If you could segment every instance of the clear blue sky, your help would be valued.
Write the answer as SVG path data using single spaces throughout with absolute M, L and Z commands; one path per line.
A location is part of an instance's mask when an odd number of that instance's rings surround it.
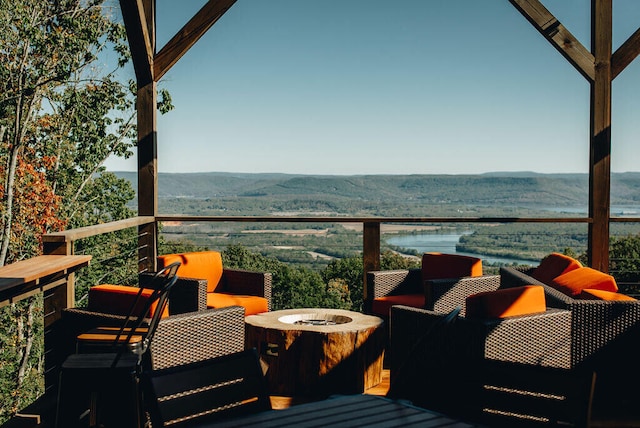
M 506 0 L 239 0 L 159 83 L 171 92 L 176 110 L 159 117 L 158 160 L 160 172 L 196 172 L 207 171 L 330 174 L 458 174 L 495 171 L 588 172 L 589 84 Z M 640 171 L 640 57 L 615 79 L 613 87 L 612 171 Z M 590 45 L 590 0 L 543 0 L 544 4 L 588 49 Z M 162 46 L 205 2 L 201 0 L 157 0 L 158 46 Z M 614 50 L 640 26 L 640 0 L 614 0 Z M 109 170 L 136 170 L 135 161 L 109 161 Z

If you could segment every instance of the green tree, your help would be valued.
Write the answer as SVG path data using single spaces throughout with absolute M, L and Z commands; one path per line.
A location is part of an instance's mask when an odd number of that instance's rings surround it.
M 319 273 L 304 267 L 294 267 L 288 264 L 281 262 L 276 259 L 251 252 L 241 245 L 229 245 L 222 253 L 224 266 L 257 271 L 263 271 L 272 273 L 272 306 L 274 310 L 294 308 L 313 307 L 345 308 L 348 299 L 337 285 L 328 286 Z
M 613 238 L 610 245 L 610 271 L 615 277 L 618 282 L 640 282 L 640 235 L 630 235 L 625 237 Z
M 41 250 L 41 234 L 67 227 L 80 227 L 129 217 L 134 213 L 125 206 L 134 196 L 130 183 L 106 172 L 103 164 L 110 155 L 130 157 L 135 141 L 134 84 L 120 82 L 119 71 L 129 58 L 124 29 L 103 0 L 62 0 L 58 1 L 24 0 L 0 0 L 0 174 L 0 265 L 37 255 Z M 2 404 L 0 421 L 26 405 L 42 387 L 42 343 L 35 339 L 42 336 L 41 299 L 37 298 L 14 304 L 0 311 L 0 339 L 3 343 L 3 361 L 0 369 Z M 79 288 L 79 298 L 89 282 L 135 274 L 135 235 L 131 232 L 113 234 L 128 241 L 120 241 L 113 236 L 88 239 L 78 244 L 75 251 L 94 254 L 94 260 Z M 119 57 L 109 70 L 101 65 L 100 56 L 107 51 L 116 51 Z M 169 97 L 160 96 L 161 112 L 171 108 Z M 129 266 L 122 261 L 129 256 Z
M 327 284 L 334 280 L 342 280 L 346 282 L 349 290 L 349 294 L 353 310 L 362 311 L 363 307 L 363 292 L 364 270 L 362 256 L 354 256 L 345 258 L 332 260 L 322 274 L 323 279 Z M 405 257 L 391 251 L 384 251 L 381 255 L 381 269 L 386 270 L 415 268 L 420 266 L 420 262 L 418 259 Z

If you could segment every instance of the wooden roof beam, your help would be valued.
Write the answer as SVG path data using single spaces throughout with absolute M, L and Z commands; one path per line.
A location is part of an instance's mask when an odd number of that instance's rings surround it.
M 126 29 L 136 77 L 139 87 L 143 86 L 154 81 L 153 69 L 154 41 L 150 34 L 149 29 L 154 27 L 149 23 L 153 23 L 153 7 L 149 0 L 120 0 L 120 5 Z M 151 21 L 147 19 L 147 12 L 151 14 Z
M 640 53 L 640 28 L 635 33 L 626 40 L 624 44 L 619 47 L 612 56 L 611 61 L 611 76 L 614 80 Z
M 153 66 L 155 78 L 157 82 L 208 30 L 212 26 L 217 22 L 235 2 L 237 0 L 209 0 L 187 24 L 159 51 L 155 57 Z
M 592 82 L 595 78 L 595 61 L 594 56 L 552 15 L 539 0 L 509 0 L 513 5 L 583 76 L 588 80 Z

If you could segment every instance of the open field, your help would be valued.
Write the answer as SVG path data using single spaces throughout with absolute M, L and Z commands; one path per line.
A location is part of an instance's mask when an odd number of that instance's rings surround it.
M 412 225 L 390 224 L 381 224 L 381 233 L 400 233 L 404 232 L 425 231 L 431 231 L 440 229 L 440 227 L 431 225 Z M 340 223 L 341 226 L 348 230 L 362 232 L 363 227 L 361 223 Z

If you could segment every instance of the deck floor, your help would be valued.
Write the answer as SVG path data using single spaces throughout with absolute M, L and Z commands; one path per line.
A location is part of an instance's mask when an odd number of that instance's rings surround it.
M 629 428 L 633 427 L 640 428 L 640 420 L 634 419 L 626 419 L 622 420 L 618 419 L 604 419 L 600 420 L 592 420 L 590 426 L 592 428 Z M 389 369 L 384 369 L 382 373 L 382 382 L 378 385 L 371 388 L 365 391 L 366 394 L 381 396 L 385 396 L 389 389 L 390 373 Z M 291 397 L 275 396 L 271 396 L 271 401 L 273 409 L 282 409 L 305 402 L 306 400 Z
M 271 396 L 272 409 L 283 409 L 291 406 L 296 404 L 300 404 L 309 401 L 304 399 L 294 397 L 276 396 Z M 382 382 L 379 384 L 365 391 L 366 394 L 381 396 L 385 396 L 389 389 L 389 385 L 390 373 L 388 369 L 384 369 L 382 373 Z
M 617 418 L 610 418 L 612 419 L 592 420 L 590 427 L 595 428 L 607 428 L 612 427 L 621 428 L 640 427 L 640 419 L 626 419 L 622 420 Z M 271 401 L 273 409 L 283 409 L 298 404 L 310 401 L 308 400 L 292 397 L 272 396 Z M 390 370 L 384 369 L 382 373 L 382 382 L 378 385 L 366 390 L 365 393 L 380 396 L 385 396 L 389 390 Z M 22 428 L 47 427 L 43 424 L 40 424 L 35 420 L 28 418 L 14 418 L 2 426 L 2 428 Z

